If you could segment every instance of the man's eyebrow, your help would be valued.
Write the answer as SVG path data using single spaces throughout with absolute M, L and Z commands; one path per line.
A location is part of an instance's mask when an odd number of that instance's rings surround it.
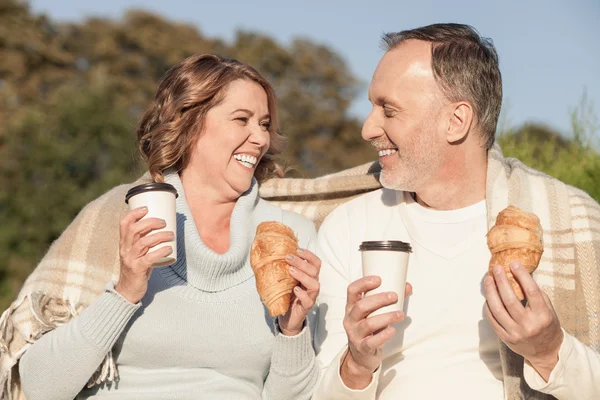
M 389 105 L 395 108 L 401 108 L 397 103 L 388 98 L 384 96 L 377 96 L 373 102 L 369 96 L 369 100 L 373 103 L 372 104 L 379 106 Z

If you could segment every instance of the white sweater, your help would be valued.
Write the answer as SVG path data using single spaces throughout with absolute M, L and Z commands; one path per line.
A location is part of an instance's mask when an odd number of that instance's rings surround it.
M 490 258 L 485 236 L 487 232 L 485 201 L 459 210 L 441 211 L 427 209 L 416 203 L 406 193 L 382 189 L 357 198 L 339 207 L 329 215 L 319 231 L 318 253 L 323 263 L 321 274 L 320 313 L 315 342 L 323 375 L 312 399 L 427 399 L 450 398 L 473 399 L 504 399 L 498 339 L 482 312 L 485 300 L 482 284 Z M 396 325 L 397 334 L 383 348 L 383 364 L 375 373 L 371 384 L 363 390 L 351 390 L 344 385 L 339 374 L 340 361 L 347 349 L 347 338 L 342 325 L 348 284 L 362 277 L 361 258 L 358 246 L 364 240 L 386 240 L 409 241 L 414 249 L 410 257 L 407 281 L 413 285 L 414 292 L 403 304 L 408 319 Z M 579 363 L 585 362 L 585 356 L 577 355 L 578 341 L 567 334 L 559 355 L 560 360 L 547 383 L 527 364 L 524 372 L 527 383 L 534 389 L 557 396 L 565 392 L 565 383 L 571 393 L 581 393 L 575 382 L 565 382 L 561 374 L 566 369 L 577 368 Z

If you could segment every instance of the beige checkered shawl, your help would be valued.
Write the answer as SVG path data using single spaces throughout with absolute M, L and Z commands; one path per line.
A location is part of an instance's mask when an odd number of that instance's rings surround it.
M 513 159 L 505 159 L 498 147 L 493 147 L 488 156 L 487 191 L 488 221 L 490 227 L 500 210 L 511 204 L 536 213 L 540 217 L 544 233 L 544 255 L 534 277 L 552 300 L 564 329 L 596 351 L 600 351 L 600 206 L 585 193 L 532 169 Z M 131 184 L 117 187 L 86 206 L 52 246 L 25 283 L 15 302 L 2 315 L 0 322 L 0 398 L 24 399 L 19 383 L 18 360 L 31 344 L 45 333 L 70 320 L 101 293 L 106 282 L 117 279 L 119 267 L 118 250 L 118 222 L 127 211 L 123 199 Z M 293 210 L 310 218 L 319 226 L 327 214 L 338 205 L 361 194 L 379 188 L 377 162 L 315 179 L 280 179 L 267 181 L 260 188 L 260 196 L 285 209 Z M 523 359 L 503 346 L 501 350 L 505 387 L 508 399 L 544 399 L 549 397 L 529 389 L 522 377 Z M 117 374 L 112 355 L 108 355 L 89 385 L 117 378 Z M 134 184 L 147 181 L 149 177 L 144 176 Z

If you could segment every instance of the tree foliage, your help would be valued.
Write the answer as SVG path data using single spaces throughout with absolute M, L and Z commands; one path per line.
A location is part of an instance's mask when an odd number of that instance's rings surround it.
M 120 19 L 92 18 L 74 23 L 56 23 L 45 16 L 32 14 L 26 2 L 14 0 L 0 0 L 0 201 L 0 300 L 0 308 L 4 308 L 51 243 L 85 204 L 114 185 L 132 180 L 143 171 L 135 151 L 134 132 L 136 121 L 152 99 L 159 79 L 173 65 L 190 55 L 200 53 L 215 53 L 249 63 L 273 83 L 279 98 L 282 131 L 289 139 L 289 149 L 283 157 L 296 175 L 313 176 L 327 173 L 373 159 L 374 154 L 358 135 L 361 123 L 347 116 L 348 108 L 357 91 L 357 81 L 339 55 L 325 46 L 298 38 L 286 47 L 264 35 L 240 30 L 231 43 L 205 36 L 194 26 L 172 21 L 142 10 L 129 10 Z
M 358 82 L 340 56 L 332 49 L 305 39 L 296 39 L 286 46 L 263 34 L 239 31 L 231 43 L 204 36 L 197 27 L 169 20 L 142 10 L 129 10 L 120 19 L 92 18 L 74 23 L 56 23 L 46 16 L 33 14 L 25 1 L 0 0 L 0 188 L 0 309 L 6 308 L 45 251 L 85 204 L 117 184 L 131 181 L 144 171 L 135 149 L 134 127 L 137 119 L 150 102 L 159 79 L 173 65 L 191 54 L 210 52 L 239 59 L 255 67 L 274 85 L 279 99 L 282 131 L 289 139 L 289 149 L 283 157 L 296 175 L 317 176 L 373 160 L 376 153 L 360 137 L 361 123 L 346 113 L 357 92 Z M 502 135 L 499 139 L 507 155 L 516 156 L 529 164 L 586 190 L 600 200 L 600 160 L 590 139 L 594 134 L 583 106 L 573 111 L 573 138 L 566 139 L 546 128 L 529 125 Z

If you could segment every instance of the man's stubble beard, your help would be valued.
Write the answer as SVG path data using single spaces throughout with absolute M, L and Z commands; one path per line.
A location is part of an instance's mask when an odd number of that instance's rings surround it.
M 391 167 L 382 168 L 380 179 L 382 186 L 389 189 L 416 192 L 421 185 L 431 177 L 437 168 L 441 163 L 442 158 L 439 146 L 435 139 L 435 132 L 431 123 L 424 122 L 414 133 L 411 140 L 407 142 L 403 148 L 399 148 L 396 154 L 397 158 Z

